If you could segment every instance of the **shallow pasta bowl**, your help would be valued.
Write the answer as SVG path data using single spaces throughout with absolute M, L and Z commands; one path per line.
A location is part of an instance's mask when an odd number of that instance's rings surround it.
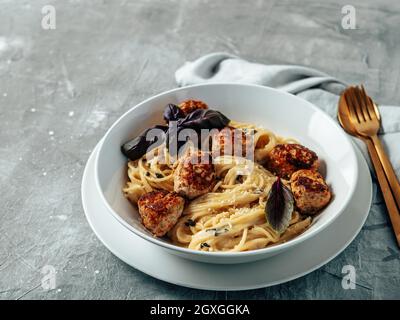
M 352 198 L 357 181 L 358 169 L 355 151 L 351 142 L 339 125 L 326 114 L 310 103 L 295 96 L 275 89 L 254 85 L 232 84 L 203 84 L 180 88 L 165 92 L 150 98 L 132 108 L 119 118 L 107 132 L 99 148 L 95 162 L 96 187 L 100 192 L 100 200 L 105 204 L 109 211 L 121 224 L 135 234 L 175 255 L 202 262 L 228 264 L 254 261 L 270 257 L 290 249 L 294 250 L 297 245 L 321 232 L 339 216 Z M 321 170 L 333 192 L 333 198 L 329 204 L 313 221 L 312 225 L 304 233 L 285 243 L 257 250 L 242 252 L 207 252 L 191 250 L 173 245 L 166 239 L 156 238 L 142 226 L 137 209 L 123 196 L 122 189 L 127 179 L 126 166 L 127 160 L 120 150 L 121 145 L 149 127 L 163 122 L 162 115 L 165 105 L 169 103 L 177 103 L 189 99 L 203 100 L 212 108 L 220 111 L 232 120 L 252 123 L 266 128 L 281 136 L 293 138 L 316 152 L 321 160 Z

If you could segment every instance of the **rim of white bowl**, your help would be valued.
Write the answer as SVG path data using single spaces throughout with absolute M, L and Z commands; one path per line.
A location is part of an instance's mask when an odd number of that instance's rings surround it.
M 99 147 L 95 159 L 95 178 L 96 186 L 103 202 L 112 216 L 118 220 L 124 227 L 146 240 L 170 250 L 177 251 L 186 254 L 215 257 L 238 257 L 258 255 L 263 255 L 267 253 L 272 253 L 290 248 L 312 237 L 321 232 L 337 218 L 345 209 L 352 197 L 354 193 L 359 172 L 354 146 L 349 137 L 340 126 L 337 122 L 336 122 L 326 113 L 308 101 L 300 98 L 290 93 L 266 86 L 251 84 L 234 83 L 230 82 L 218 83 L 210 82 L 208 83 L 198 84 L 175 88 L 152 96 L 137 104 L 128 110 L 113 123 L 99 143 Z M 291 96 L 291 98 L 298 99 L 306 103 L 311 108 L 326 118 L 331 124 L 337 128 L 347 142 L 351 151 L 352 162 L 356 164 L 352 179 L 354 182 L 345 200 L 341 205 L 336 214 L 329 220 L 310 232 L 303 233 L 288 241 L 280 244 L 260 249 L 238 252 L 218 252 L 200 251 L 177 246 L 171 243 L 162 241 L 155 237 L 146 234 L 132 226 L 117 213 L 110 205 L 105 197 L 99 181 L 99 157 L 101 153 L 104 142 L 113 130 L 128 114 L 140 106 L 152 100 L 175 92 L 198 87 L 205 87 L 208 86 L 224 86 L 253 87 L 265 90 L 273 91 L 282 95 Z

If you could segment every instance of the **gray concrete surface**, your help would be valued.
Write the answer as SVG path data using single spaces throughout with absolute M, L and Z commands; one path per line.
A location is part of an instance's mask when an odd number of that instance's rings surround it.
M 365 82 L 373 97 L 380 103 L 400 105 L 399 75 L 400 59 L 400 2 L 363 0 L 327 1 L 210 1 L 206 0 L 184 1 L 145 0 L 133 1 L 47 1 L 0 0 L 0 299 L 7 299 L 183 299 L 244 299 L 400 298 L 400 256 L 385 216 L 373 209 L 364 228 L 349 248 L 327 265 L 300 279 L 271 288 L 242 292 L 209 292 L 183 288 L 158 281 L 126 265 L 111 254 L 97 239 L 86 222 L 81 205 L 80 184 L 85 163 L 91 151 L 110 125 L 125 111 L 145 98 L 175 86 L 173 73 L 183 62 L 213 51 L 228 51 L 259 62 L 300 64 L 314 67 L 350 82 Z M 341 6 L 349 3 L 356 7 L 357 30 L 341 29 Z M 347 264 L 355 265 L 357 272 L 357 286 L 355 290 L 343 290 L 341 286 L 342 267 Z M 42 5 L 55 5 L 57 16 L 55 31 L 41 29 Z M 47 291 L 41 287 L 42 267 L 51 264 L 57 271 L 57 289 Z M 375 207 L 382 205 L 377 197 Z

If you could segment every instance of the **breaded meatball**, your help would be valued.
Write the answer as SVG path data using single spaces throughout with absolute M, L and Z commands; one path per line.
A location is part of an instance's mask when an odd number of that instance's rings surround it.
M 328 204 L 331 198 L 331 193 L 328 186 L 321 175 L 317 171 L 304 169 L 294 172 L 291 178 L 291 188 L 295 201 L 295 203 L 300 212 L 311 215 L 316 213 Z
M 271 151 L 268 156 L 266 163 L 266 168 L 273 173 L 284 179 L 289 179 L 295 171 L 302 169 L 307 169 L 318 170 L 318 158 L 316 153 L 309 149 L 299 144 L 277 144 Z
M 181 195 L 191 199 L 206 193 L 212 189 L 215 181 L 215 169 L 212 163 L 209 155 L 198 151 L 194 151 L 181 158 L 174 175 L 174 191 Z
M 231 127 L 225 127 L 217 134 L 212 137 L 212 153 L 213 157 L 227 155 L 232 155 L 244 157 L 248 158 L 253 156 L 254 148 L 254 143 L 252 137 L 248 135 L 242 130 Z
M 165 235 L 176 223 L 182 214 L 185 202 L 184 198 L 173 192 L 169 192 L 162 190 L 158 191 L 152 191 L 141 196 L 138 201 L 138 206 L 143 225 L 156 236 L 161 237 Z
M 198 109 L 208 109 L 208 105 L 203 102 L 198 100 L 187 100 L 178 105 L 179 107 L 183 112 L 185 116 L 194 111 Z

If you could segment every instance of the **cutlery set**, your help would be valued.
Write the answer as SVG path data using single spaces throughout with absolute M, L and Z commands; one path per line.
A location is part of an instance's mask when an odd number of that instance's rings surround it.
M 375 170 L 376 176 L 382 192 L 383 196 L 398 245 L 400 248 L 400 185 L 392 166 L 380 141 L 378 134 L 380 127 L 380 115 L 377 106 L 367 94 L 363 86 L 350 86 L 344 90 L 340 97 L 338 109 L 338 118 L 341 125 L 346 132 L 362 140 L 367 146 L 370 157 Z

